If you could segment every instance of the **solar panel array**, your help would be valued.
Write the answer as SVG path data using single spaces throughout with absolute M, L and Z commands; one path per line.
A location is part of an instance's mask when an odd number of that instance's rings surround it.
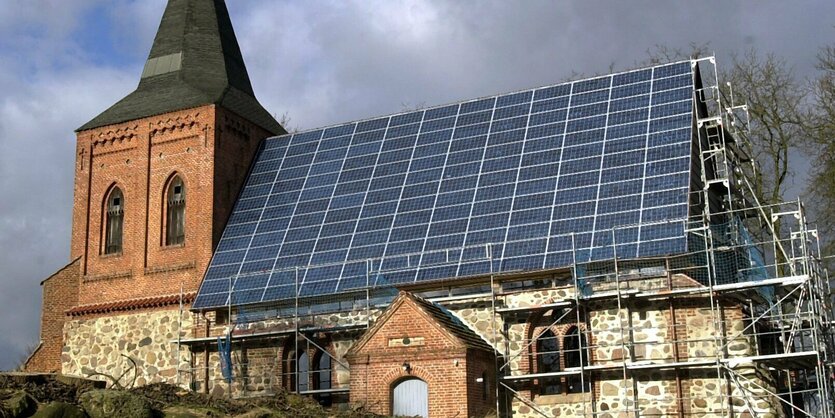
M 618 258 L 675 254 L 687 250 L 682 221 L 687 216 L 693 120 L 693 69 L 687 61 L 374 119 L 267 139 L 258 155 L 201 286 L 194 308 L 226 306 L 232 286 L 232 304 L 268 302 L 302 296 L 327 295 L 365 287 L 370 266 L 389 273 L 375 276 L 372 284 L 394 285 L 489 273 L 568 266 L 575 260 L 583 261 L 613 258 L 616 239 Z

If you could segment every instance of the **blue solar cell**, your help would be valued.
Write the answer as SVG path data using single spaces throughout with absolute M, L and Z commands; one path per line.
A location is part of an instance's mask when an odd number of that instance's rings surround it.
M 374 130 L 383 129 L 388 126 L 389 118 L 382 118 L 380 119 L 372 120 L 360 122 L 357 125 L 356 132 L 364 132 Z
M 647 69 L 643 70 L 635 71 L 619 74 L 614 75 L 612 85 L 617 86 L 635 83 L 648 80 L 652 77 L 653 71 L 652 69 Z
M 505 271 L 541 269 L 614 256 L 629 257 L 669 254 L 686 250 L 683 222 L 662 223 L 687 217 L 690 165 L 693 76 L 690 61 L 672 64 L 310 131 L 265 140 L 230 218 L 194 305 L 195 309 L 227 305 L 230 281 L 235 280 L 232 304 L 268 302 L 297 296 L 319 296 L 372 285 L 385 286 Z M 487 261 L 485 244 L 492 247 L 493 263 Z
M 520 92 L 498 97 L 496 103 L 496 107 L 504 107 L 514 105 L 521 103 L 530 102 L 532 97 L 532 91 L 523 91 L 525 92 Z
M 530 109 L 530 104 L 524 103 L 513 106 L 501 108 L 496 109 L 493 115 L 493 119 L 502 119 L 520 116 L 527 115 Z
M 424 112 L 422 111 L 415 112 L 393 116 L 389 125 L 391 127 L 409 124 L 420 122 L 422 120 Z
M 458 112 L 459 104 L 436 108 L 427 110 L 424 119 L 429 120 L 436 119 L 444 117 L 453 116 Z
M 687 100 L 692 100 L 692 90 L 688 85 L 688 87 L 665 91 L 661 92 L 657 92 L 652 94 L 652 101 L 653 105 L 657 105 L 672 102 Z
M 489 109 L 493 107 L 496 99 L 494 98 L 488 98 L 479 100 L 462 103 L 460 107 L 459 113 L 462 114 L 470 113 L 484 110 Z
M 565 96 L 570 94 L 572 85 L 571 83 L 567 83 L 562 85 L 547 87 L 536 90 L 534 96 L 534 100 L 540 100 L 552 98 L 560 96 Z
M 352 123 L 341 126 L 327 128 L 324 132 L 322 137 L 323 139 L 335 137 L 339 136 L 350 135 L 354 130 L 357 124 Z
M 610 76 L 600 77 L 575 82 L 572 91 L 572 95 L 577 95 L 581 93 L 594 90 L 598 90 L 607 88 L 610 84 L 612 79 Z
M 653 91 L 661 91 L 683 87 L 687 86 L 692 85 L 692 77 L 689 73 L 684 75 L 676 76 L 668 78 L 657 79 L 653 84 Z
M 489 262 L 476 262 L 472 263 L 462 263 L 456 275 L 462 277 L 482 275 L 490 273 L 490 266 Z

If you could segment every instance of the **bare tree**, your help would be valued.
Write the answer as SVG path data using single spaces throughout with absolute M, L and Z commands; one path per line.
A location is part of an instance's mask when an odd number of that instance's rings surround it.
M 835 234 L 835 44 L 820 49 L 817 67 L 819 73 L 816 79 L 812 81 L 812 88 L 809 125 L 811 137 L 807 143 L 809 155 L 814 156 L 811 160 L 812 171 L 807 189 L 811 198 L 811 210 L 815 217 L 818 228 L 823 232 L 822 236 L 831 238 L 823 242 L 825 254 L 835 254 L 835 240 L 832 239 Z M 835 266 L 835 260 L 829 260 L 829 267 Z
M 762 204 L 774 204 L 783 201 L 787 183 L 794 175 L 789 159 L 794 153 L 802 152 L 804 139 L 808 137 L 805 106 L 808 90 L 795 76 L 793 70 L 786 61 L 772 54 L 762 55 L 755 50 L 750 50 L 743 55 L 734 56 L 732 68 L 724 75 L 724 79 L 731 83 L 738 102 L 747 103 L 750 120 L 750 129 L 739 133 L 752 144 L 755 158 L 761 169 L 756 171 L 752 180 L 755 193 Z
M 421 102 L 413 103 L 406 101 L 402 101 L 404 102 L 401 102 L 400 110 L 404 112 L 415 111 L 420 110 L 426 108 L 426 106 L 425 102 Z
M 283 112 L 278 118 L 275 114 L 273 116 L 284 129 L 289 133 L 296 133 L 300 131 L 299 127 L 292 124 L 292 119 L 287 112 Z
M 692 41 L 687 48 L 675 48 L 664 45 L 658 44 L 653 48 L 647 50 L 648 59 L 640 64 L 647 65 L 657 65 L 687 59 L 695 59 L 711 55 L 709 45 L 709 43 L 700 44 Z
M 720 79 L 731 83 L 737 104 L 748 103 L 751 130 L 739 134 L 751 143 L 756 161 L 762 169 L 756 171 L 751 179 L 755 194 L 762 204 L 782 202 L 787 182 L 794 176 L 789 163 L 791 155 L 802 150 L 803 138 L 807 138 L 804 105 L 808 90 L 796 79 L 791 67 L 783 60 L 772 54 L 763 55 L 752 49 L 742 55 L 734 55 L 730 69 L 721 72 Z M 710 55 L 709 44 L 690 43 L 689 48 L 673 48 L 663 45 L 656 45 L 654 49 L 647 51 L 649 57 L 643 64 L 654 65 L 690 58 L 698 58 Z M 729 99 L 730 89 L 724 83 L 721 87 Z

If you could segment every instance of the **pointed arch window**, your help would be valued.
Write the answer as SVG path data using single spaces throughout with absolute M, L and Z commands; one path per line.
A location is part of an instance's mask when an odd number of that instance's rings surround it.
M 566 369 L 573 368 L 578 368 L 582 366 L 588 366 L 588 347 L 586 343 L 584 333 L 576 326 L 570 329 L 564 334 L 563 343 L 564 359 Z M 566 378 L 567 393 L 580 393 L 590 391 L 590 383 L 588 379 L 582 379 L 582 375 L 571 375 Z
M 320 391 L 326 391 L 331 389 L 332 383 L 331 378 L 332 364 L 330 355 L 322 351 L 317 351 L 312 372 L 313 382 L 313 390 Z M 319 403 L 324 406 L 330 406 L 332 403 L 331 393 L 324 392 L 314 396 Z
M 307 352 L 303 351 L 299 355 L 297 359 L 297 367 L 296 371 L 297 375 L 297 392 L 305 392 L 309 390 L 309 383 L 310 367 L 309 356 Z
M 124 209 L 125 203 L 123 194 L 119 187 L 114 187 L 108 196 L 106 203 L 105 230 L 104 238 L 104 254 L 117 254 L 122 252 L 123 221 L 124 215 Z
M 182 180 L 179 176 L 175 176 L 168 184 L 166 200 L 165 245 L 179 245 L 184 243 L 185 239 L 185 217 L 186 193 L 185 186 Z
M 559 341 L 553 332 L 550 329 L 543 332 L 537 339 L 536 345 L 537 363 L 537 373 L 554 373 L 560 371 L 560 364 Z M 542 378 L 540 385 L 540 394 L 545 395 L 554 394 L 558 394 L 562 392 L 562 385 L 559 377 L 550 376 Z

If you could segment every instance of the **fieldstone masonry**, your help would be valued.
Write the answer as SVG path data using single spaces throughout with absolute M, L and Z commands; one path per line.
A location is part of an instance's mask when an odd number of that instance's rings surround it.
M 722 322 L 716 321 L 705 299 L 691 298 L 674 300 L 675 318 L 670 318 L 670 300 L 655 300 L 638 304 L 626 303 L 619 310 L 610 299 L 589 304 L 587 312 L 590 364 L 596 366 L 631 364 L 641 365 L 710 360 L 716 356 L 742 359 L 733 366 L 741 376 L 738 382 L 731 382 L 712 365 L 679 373 L 681 389 L 677 386 L 675 369 L 661 367 L 632 372 L 625 381 L 620 369 L 596 373 L 591 392 L 540 396 L 535 381 L 520 390 L 531 403 L 513 400 L 511 406 L 515 416 L 539 416 L 533 408 L 555 416 L 576 416 L 596 412 L 602 417 L 617 417 L 625 410 L 637 408 L 648 416 L 664 416 L 682 409 L 688 414 L 702 416 L 726 416 L 729 410 L 742 414 L 753 412 L 775 417 L 782 416 L 781 404 L 766 393 L 772 389 L 771 376 L 763 367 L 744 362 L 744 357 L 754 354 L 755 342 L 743 332 L 745 327 L 740 307 L 731 305 L 721 306 Z M 175 342 L 179 333 L 192 337 L 219 336 L 236 324 L 216 324 L 214 315 L 184 314 L 181 326 L 178 309 L 171 309 L 92 318 L 70 319 L 64 327 L 65 341 L 62 356 L 63 373 L 83 376 L 98 372 L 118 376 L 130 365 L 120 354 L 130 356 L 139 365 L 136 383 L 177 382 L 178 364 L 181 371 L 181 384 L 212 393 L 245 396 L 272 393 L 288 384 L 283 363 L 284 350 L 292 342 L 287 335 L 267 340 L 233 345 L 233 357 L 238 364 L 231 387 L 222 379 L 216 347 L 212 345 L 195 346 L 190 353 L 184 346 L 178 356 Z M 493 316 L 491 298 L 477 297 L 443 303 L 445 307 L 487 343 L 494 346 L 508 365 L 502 372 L 517 375 L 534 373 L 536 365 L 530 357 L 535 345 L 532 341 L 545 325 L 536 322 L 535 315 L 521 317 L 505 323 L 501 315 Z M 331 378 L 333 388 L 348 388 L 352 381 L 346 355 L 363 333 L 362 329 L 333 333 L 325 337 L 327 351 L 333 356 Z M 526 290 L 505 294 L 497 300 L 502 307 L 535 307 L 574 297 L 572 287 Z M 374 322 L 384 310 L 375 309 L 321 315 L 300 320 L 307 326 L 347 326 Z M 292 328 L 294 321 L 278 318 L 234 327 L 237 335 Z M 552 328 L 560 333 L 577 320 L 574 313 Z M 721 335 L 725 336 L 726 345 L 717 346 Z
M 121 355 L 128 356 L 136 362 L 136 386 L 159 382 L 176 383 L 179 364 L 184 369 L 188 368 L 189 353 L 184 347 L 178 355 L 176 340 L 180 332 L 191 327 L 190 315 L 184 315 L 181 325 L 178 309 L 169 310 L 135 313 L 86 319 L 68 320 L 64 327 L 65 343 L 62 353 L 62 372 L 69 375 L 88 376 L 94 373 L 101 373 L 117 377 L 131 367 L 130 362 Z M 133 372 L 128 372 L 121 382 L 128 385 L 133 378 Z M 103 375 L 92 376 L 100 380 L 107 380 Z

